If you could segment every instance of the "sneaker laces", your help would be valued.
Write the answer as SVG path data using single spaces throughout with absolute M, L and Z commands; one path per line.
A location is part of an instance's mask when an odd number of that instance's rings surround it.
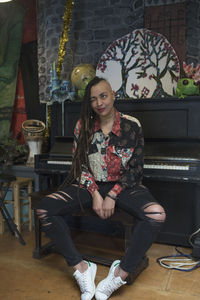
M 105 283 L 104 290 L 105 288 L 105 292 L 104 292 L 107 296 L 111 296 L 109 295 L 111 294 L 120 287 L 121 287 L 121 286 L 123 283 L 120 277 L 115 277 L 113 276 L 112 280 L 107 281 L 107 283 Z
M 80 289 L 82 293 L 85 292 L 89 291 L 90 290 L 89 287 L 89 283 L 87 279 L 87 274 L 86 272 L 88 271 L 86 271 L 82 273 L 80 277 L 75 275 L 75 277 L 79 285 Z

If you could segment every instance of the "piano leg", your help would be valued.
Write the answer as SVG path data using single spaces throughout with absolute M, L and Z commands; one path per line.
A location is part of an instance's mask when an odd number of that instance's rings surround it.
M 198 233 L 194 235 L 193 245 L 193 249 L 192 256 L 197 259 L 200 259 L 200 184 L 197 184 L 196 195 L 195 213 L 195 230 L 198 231 L 199 229 L 199 232 L 196 232 Z
M 40 247 L 41 249 L 41 236 L 40 223 L 38 217 L 37 218 L 36 213 L 34 209 L 34 215 L 35 231 L 35 248 L 33 252 L 33 257 L 35 258 L 39 258 L 37 259 L 41 258 Z

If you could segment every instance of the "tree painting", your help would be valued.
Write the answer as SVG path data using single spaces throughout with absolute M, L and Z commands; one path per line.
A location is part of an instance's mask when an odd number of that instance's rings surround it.
M 115 89 L 117 99 L 136 98 L 155 98 L 175 95 L 175 93 L 177 82 L 180 76 L 180 70 L 178 58 L 173 48 L 164 36 L 146 29 L 138 29 L 116 40 L 109 46 L 98 62 L 96 74 L 109 80 L 114 91 Z

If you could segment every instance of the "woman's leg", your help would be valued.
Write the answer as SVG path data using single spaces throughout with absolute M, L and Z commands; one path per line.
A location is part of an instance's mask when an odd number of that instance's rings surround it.
M 80 210 L 80 200 L 82 208 L 91 207 L 92 199 L 88 191 L 77 186 L 72 185 L 67 188 L 49 195 L 42 199 L 37 209 L 37 213 L 39 218 L 41 222 L 43 231 L 49 236 L 54 243 L 58 251 L 63 255 L 67 262 L 69 266 L 73 267 L 75 271 L 73 275 L 77 282 L 80 288 L 81 292 L 81 299 L 87 300 L 91 300 L 95 293 L 95 278 L 97 269 L 96 264 L 89 262 L 83 261 L 81 254 L 77 250 L 71 238 L 68 226 L 64 218 L 67 214 L 68 215 L 73 212 Z
M 80 188 L 74 185 L 72 185 L 62 190 L 47 196 L 41 200 L 37 209 L 37 214 L 40 220 L 42 225 L 42 229 L 53 242 L 59 252 L 63 255 L 67 262 L 69 266 L 75 266 L 82 261 L 82 257 L 75 247 L 73 242 L 71 238 L 69 228 L 65 220 L 65 217 L 75 211 L 80 211 L 80 202 L 84 208 L 91 206 L 92 201 L 90 195 L 87 190 Z
M 145 255 L 147 251 L 155 240 L 164 222 L 166 217 L 165 212 L 163 208 L 153 197 L 147 188 L 140 186 L 133 191 L 128 190 L 121 193 L 117 201 L 118 207 L 138 218 L 138 220 L 136 224 L 131 238 L 129 244 L 129 246 L 120 264 L 121 269 L 128 273 L 133 273 L 140 262 Z
M 129 273 L 133 273 L 136 268 L 139 264 L 144 256 L 146 252 L 152 244 L 156 237 L 165 219 L 165 214 L 164 210 L 155 200 L 146 187 L 141 186 L 134 189 L 134 191 L 128 190 L 120 193 L 117 200 L 116 205 L 125 211 L 129 213 L 138 218 L 138 222 L 134 229 L 129 245 L 128 249 L 121 261 L 118 260 L 114 261 L 110 269 L 107 277 L 98 284 L 95 294 L 96 300 L 105 300 L 109 298 L 111 294 L 121 286 L 126 284 L 126 278 Z

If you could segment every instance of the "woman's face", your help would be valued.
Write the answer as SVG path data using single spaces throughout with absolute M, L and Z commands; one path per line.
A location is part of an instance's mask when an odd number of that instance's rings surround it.
M 115 98 L 115 94 L 112 90 L 110 85 L 107 81 L 103 80 L 98 83 L 91 88 L 90 96 L 90 100 L 91 106 L 94 112 L 101 118 L 108 116 L 113 114 L 114 108 L 113 106 Z

